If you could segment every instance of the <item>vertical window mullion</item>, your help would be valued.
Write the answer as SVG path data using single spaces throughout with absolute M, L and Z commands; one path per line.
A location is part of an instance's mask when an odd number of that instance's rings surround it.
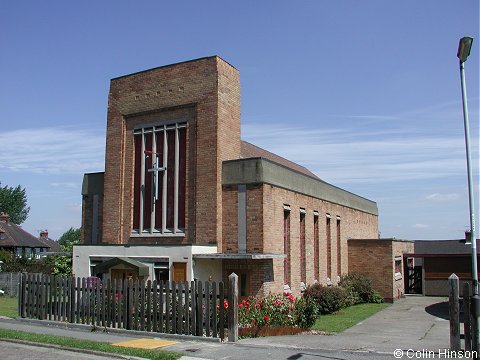
M 155 205 L 157 198 L 156 198 L 158 182 L 158 178 L 159 174 L 157 169 L 157 171 L 152 171 L 151 175 L 152 187 L 151 201 L 152 203 L 151 210 L 150 233 L 152 234 L 155 228 Z M 157 150 L 156 143 L 155 128 L 153 128 L 152 135 L 152 168 L 157 168 Z
M 168 148 L 167 133 L 166 124 L 163 127 L 164 136 L 163 157 L 163 165 L 164 169 L 162 188 L 162 231 L 163 235 L 166 231 L 167 215 L 167 186 L 168 164 Z
M 178 203 L 179 181 L 179 133 L 178 124 L 176 124 L 175 129 L 175 159 L 174 182 L 174 223 L 173 234 L 177 233 L 178 227 Z
M 140 204 L 139 208 L 140 212 L 139 221 L 139 231 L 140 235 L 143 231 L 144 217 L 144 210 L 145 182 L 145 136 L 144 129 L 142 129 L 141 138 L 141 161 L 140 178 L 141 176 L 140 183 Z

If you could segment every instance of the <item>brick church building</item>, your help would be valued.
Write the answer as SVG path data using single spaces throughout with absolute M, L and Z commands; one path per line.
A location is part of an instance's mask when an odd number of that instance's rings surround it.
M 240 75 L 238 70 L 216 55 L 144 71 L 112 79 L 109 92 L 106 143 L 105 172 L 85 174 L 83 182 L 82 244 L 73 249 L 73 270 L 76 276 L 105 276 L 113 278 L 134 278 L 183 281 L 200 280 L 225 280 L 232 271 L 238 275 L 241 295 L 260 295 L 272 292 L 282 292 L 287 286 L 297 295 L 306 283 L 336 283 L 338 275 L 348 272 L 348 239 L 378 239 L 378 212 L 376 203 L 327 183 L 305 168 L 247 142 L 241 140 L 240 111 Z

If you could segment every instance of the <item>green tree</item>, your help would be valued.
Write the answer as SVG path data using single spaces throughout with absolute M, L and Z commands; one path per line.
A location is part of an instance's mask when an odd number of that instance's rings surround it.
M 8 213 L 11 222 L 15 224 L 19 225 L 25 221 L 28 215 L 30 209 L 27 205 L 27 199 L 26 192 L 25 188 L 22 189 L 19 184 L 17 187 L 2 186 L 0 181 L 0 212 Z
M 80 243 L 81 235 L 81 229 L 79 228 L 74 228 L 72 227 L 63 234 L 61 236 L 58 240 L 58 242 L 61 246 L 63 251 L 67 252 L 71 252 L 73 249 L 73 245 L 76 245 Z

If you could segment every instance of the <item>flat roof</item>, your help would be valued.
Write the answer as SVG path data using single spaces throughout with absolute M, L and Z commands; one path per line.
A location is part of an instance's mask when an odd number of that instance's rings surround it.
M 210 259 L 237 260 L 256 260 L 273 259 L 284 258 L 287 256 L 284 254 L 269 254 L 247 253 L 214 253 L 212 254 L 194 254 L 193 257 L 195 259 Z

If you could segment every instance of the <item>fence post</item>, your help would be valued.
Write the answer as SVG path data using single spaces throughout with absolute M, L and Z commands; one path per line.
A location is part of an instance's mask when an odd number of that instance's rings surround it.
M 452 274 L 448 279 L 449 285 L 449 307 L 450 329 L 450 350 L 455 351 L 455 352 L 460 351 L 460 342 L 459 319 L 459 279 L 456 274 Z
M 228 296 L 229 300 L 228 315 L 228 339 L 230 342 L 234 342 L 238 341 L 238 277 L 235 273 L 231 273 L 228 278 L 229 282 L 229 292 Z
M 471 329 L 471 325 L 470 292 L 470 285 L 468 282 L 464 282 L 463 287 L 463 313 L 464 327 L 464 331 L 465 351 L 472 351 L 471 343 L 472 337 Z

